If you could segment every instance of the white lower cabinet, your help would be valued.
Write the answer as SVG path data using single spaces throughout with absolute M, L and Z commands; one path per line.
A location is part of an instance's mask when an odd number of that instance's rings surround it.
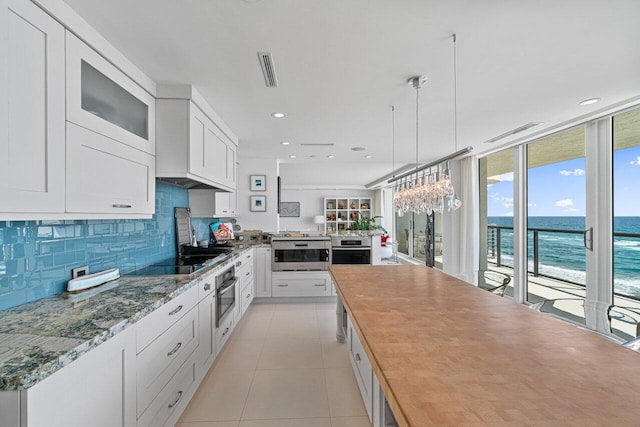
M 136 426 L 136 343 L 135 327 L 130 327 L 89 352 L 70 364 L 24 392 L 21 401 L 22 417 L 21 426 L 37 427 L 64 426 L 93 426 L 97 427 Z
M 162 390 L 143 415 L 138 421 L 137 426 L 141 427 L 174 426 L 182 412 L 186 407 L 190 399 L 193 395 L 197 387 L 196 366 L 196 362 L 191 358 L 185 362 Z
M 397 427 L 397 424 L 390 409 L 371 364 L 365 352 L 361 342 L 354 328 L 350 316 L 347 319 L 347 341 L 349 348 L 349 357 L 356 379 L 369 419 L 374 427 Z
M 232 333 L 235 326 L 235 313 L 232 311 L 224 318 L 216 330 L 215 335 L 215 340 L 216 356 L 219 355 L 222 349 L 228 340 Z
M 312 271 L 300 271 L 296 272 L 272 272 L 272 291 L 271 293 L 273 297 L 306 297 L 327 296 L 331 296 L 331 281 L 329 273 L 325 271 L 314 272 Z
M 253 300 L 254 296 L 254 285 L 253 280 L 247 280 L 243 283 L 240 295 L 240 304 L 241 316 L 244 314 Z
M 167 384 L 172 377 L 190 356 L 198 345 L 198 310 L 194 308 L 179 320 L 137 356 L 137 408 L 138 416 L 141 416 L 158 394 Z
M 272 279 L 271 256 L 272 254 L 271 247 L 257 247 L 255 250 L 254 264 L 255 262 L 255 275 L 254 279 L 255 287 L 255 297 L 272 297 Z
M 347 342 L 349 346 L 349 356 L 355 375 L 365 406 L 370 422 L 372 419 L 373 389 L 373 370 L 356 332 L 355 331 L 350 318 L 347 319 Z
M 199 323 L 199 345 L 197 350 L 197 376 L 200 381 L 203 378 L 215 359 L 216 353 L 216 341 L 215 337 L 216 327 L 215 323 L 216 309 L 215 278 L 215 274 L 207 274 L 201 278 L 198 285 L 200 301 L 198 305 Z

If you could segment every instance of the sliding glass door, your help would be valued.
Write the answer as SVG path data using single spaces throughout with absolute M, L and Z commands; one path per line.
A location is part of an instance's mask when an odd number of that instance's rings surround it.
M 613 333 L 625 339 L 636 338 L 640 333 L 640 199 L 637 192 L 640 181 L 640 108 L 613 117 L 613 172 L 614 186 L 613 209 L 613 306 L 609 312 Z
M 496 294 L 513 296 L 514 235 L 513 231 L 514 201 L 514 150 L 510 148 L 487 156 L 480 159 L 479 169 L 480 177 L 480 210 L 481 214 L 480 223 L 480 264 L 478 278 L 479 286 Z
M 585 130 L 583 125 L 527 144 L 527 271 L 527 302 L 540 304 L 540 309 L 585 325 L 584 301 L 586 294 L 586 250 L 583 243 L 586 209 L 586 179 Z

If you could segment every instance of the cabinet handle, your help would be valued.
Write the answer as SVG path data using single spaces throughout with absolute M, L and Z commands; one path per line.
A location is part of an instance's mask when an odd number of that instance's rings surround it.
M 246 298 L 250 298 L 251 294 L 250 292 L 249 294 L 247 294 Z
M 227 327 L 223 333 L 222 336 L 223 337 L 228 333 L 229 329 L 229 327 Z
M 247 255 L 246 258 L 249 259 L 251 258 L 251 255 Z
M 238 261 L 237 263 L 236 261 L 236 267 L 240 267 L 242 265 L 242 261 Z
M 355 358 L 356 361 L 361 361 L 361 357 L 360 357 L 359 353 L 356 353 Z
M 167 354 L 167 356 L 171 356 L 175 354 L 180 348 L 182 344 L 181 342 L 178 342 L 176 346 Z
M 112 204 L 112 207 L 115 208 L 132 208 L 132 205 L 122 204 Z
M 250 271 L 246 273 L 245 276 L 248 276 L 252 273 Z
M 181 391 L 178 391 L 177 397 L 175 401 L 171 404 L 168 405 L 168 409 L 170 409 L 174 407 L 180 400 L 183 394 L 183 391 L 179 390 Z
M 177 308 L 167 314 L 171 315 L 169 316 L 174 315 L 180 311 L 183 307 L 183 305 L 179 305 Z
M 209 291 L 211 289 L 211 285 L 209 283 L 205 283 L 204 288 L 205 291 Z
M 316 284 L 313 286 L 320 287 L 326 287 L 326 284 Z
M 276 286 L 281 287 L 287 287 L 290 285 L 286 284 L 279 284 Z

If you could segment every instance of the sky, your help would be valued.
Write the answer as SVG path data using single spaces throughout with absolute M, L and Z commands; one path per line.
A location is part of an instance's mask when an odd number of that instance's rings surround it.
M 584 216 L 586 192 L 585 187 L 586 180 L 585 159 L 581 158 L 529 169 L 529 199 L 528 204 L 529 216 Z M 640 216 L 640 146 L 614 151 L 614 216 Z M 488 216 L 513 216 L 513 173 L 501 175 L 501 182 L 488 186 Z

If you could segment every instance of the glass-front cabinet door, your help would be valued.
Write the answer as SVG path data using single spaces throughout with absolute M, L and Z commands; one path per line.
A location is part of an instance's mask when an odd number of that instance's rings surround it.
M 67 119 L 76 124 L 150 154 L 155 154 L 155 99 L 135 82 L 74 35 L 67 32 L 66 40 L 67 76 Z

